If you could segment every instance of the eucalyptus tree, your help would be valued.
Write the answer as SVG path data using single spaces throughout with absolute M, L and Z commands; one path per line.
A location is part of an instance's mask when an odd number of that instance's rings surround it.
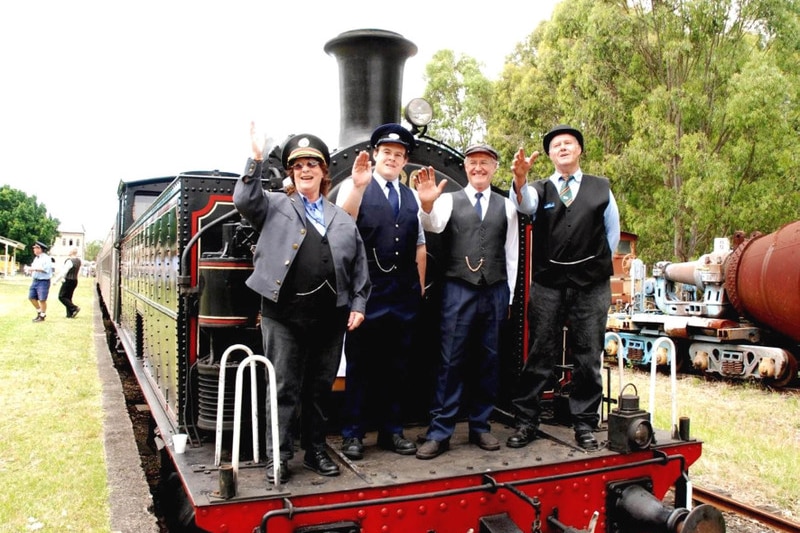
M 526 41 L 518 45 L 495 88 L 487 137 L 507 155 L 523 145 L 529 151 L 541 148 L 541 134 L 555 123 L 570 123 L 584 130 L 586 141 L 583 170 L 609 176 L 619 201 L 625 229 L 639 234 L 646 259 L 688 260 L 710 250 L 714 236 L 728 236 L 737 229 L 771 231 L 800 215 L 799 159 L 795 156 L 800 122 L 797 105 L 800 57 L 800 4 L 790 0 L 578 0 L 559 4 L 552 20 L 539 25 Z M 534 168 L 544 176 L 553 169 L 545 157 Z
M 487 111 L 491 101 L 492 83 L 481 71 L 481 65 L 472 57 L 465 55 L 456 56 L 452 50 L 441 50 L 435 53 L 431 61 L 426 67 L 424 78 L 427 83 L 424 96 L 432 104 L 434 114 L 437 118 L 430 128 L 430 134 L 459 149 L 463 149 L 471 143 L 485 140 L 486 130 Z

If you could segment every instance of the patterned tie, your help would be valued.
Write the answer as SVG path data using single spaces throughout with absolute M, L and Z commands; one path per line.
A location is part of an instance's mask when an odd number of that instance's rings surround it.
M 475 209 L 479 218 L 479 220 L 482 220 L 482 212 L 481 199 L 483 195 L 480 191 L 475 194 L 476 201 L 475 205 Z
M 386 186 L 388 190 L 388 199 L 393 211 L 396 218 L 399 213 L 399 199 L 397 191 L 391 182 L 386 182 Z
M 570 206 L 573 200 L 572 192 L 569 185 L 574 176 L 570 176 L 567 178 L 565 178 L 563 176 L 558 179 L 562 184 L 559 193 L 560 198 L 566 207 Z

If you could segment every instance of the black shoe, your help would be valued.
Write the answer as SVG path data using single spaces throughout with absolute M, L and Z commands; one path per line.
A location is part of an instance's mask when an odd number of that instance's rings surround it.
M 74 318 L 77 317 L 77 316 L 81 309 L 79 309 L 81 308 L 76 306 L 70 317 L 70 318 Z
M 412 455 L 416 453 L 417 449 L 416 445 L 412 442 L 404 437 L 400 432 L 396 434 L 386 435 L 379 435 L 378 440 L 378 445 L 382 448 L 403 455 Z
M 585 430 L 580 432 L 576 432 L 575 437 L 576 441 L 581 448 L 585 450 L 590 451 L 596 450 L 600 447 L 597 440 L 591 431 Z
M 359 460 L 363 458 L 364 449 L 362 439 L 355 437 L 348 437 L 343 439 L 342 448 L 342 453 L 351 460 Z
M 290 474 L 288 466 L 288 461 L 282 458 L 279 462 L 279 479 L 281 484 L 285 484 L 289 480 Z M 267 480 L 269 484 L 274 484 L 275 479 L 274 476 L 274 463 L 272 459 L 268 459 L 267 464 L 267 469 L 266 474 Z
M 31 321 L 34 322 L 41 322 L 45 321 L 45 316 L 39 314 Z
M 340 472 L 338 465 L 332 460 L 325 450 L 321 449 L 311 449 L 306 452 L 304 459 L 304 466 L 322 476 L 338 476 Z
M 469 438 L 469 442 L 478 446 L 483 450 L 492 451 L 496 451 L 500 449 L 500 444 L 498 439 L 489 432 L 485 432 L 481 433 L 470 433 Z
M 531 442 L 536 439 L 537 429 L 533 427 L 523 426 L 516 429 L 515 433 L 508 438 L 506 443 L 507 447 L 516 448 L 520 448 L 524 447 Z
M 427 460 L 432 459 L 440 455 L 449 449 L 449 439 L 441 441 L 432 440 L 428 440 L 416 450 L 416 456 L 418 459 Z

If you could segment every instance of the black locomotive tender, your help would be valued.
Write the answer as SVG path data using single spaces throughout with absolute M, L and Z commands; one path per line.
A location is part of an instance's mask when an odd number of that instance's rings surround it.
M 524 449 L 505 448 L 490 454 L 467 444 L 467 429 L 459 427 L 450 452 L 432 461 L 420 461 L 371 447 L 364 461 L 351 462 L 340 452 L 336 419 L 330 419 L 331 454 L 341 467 L 341 476 L 323 479 L 296 466 L 293 478 L 283 486 L 266 484 L 264 422 L 268 401 L 265 397 L 257 296 L 243 282 L 252 270 L 252 251 L 257 235 L 234 209 L 232 195 L 237 173 L 201 171 L 119 184 L 119 214 L 98 261 L 98 285 L 110 330 L 110 341 L 125 351 L 153 415 L 162 466 L 162 507 L 170 512 L 170 531 L 355 532 L 432 532 L 605 531 L 609 532 L 725 530 L 719 511 L 706 505 L 691 509 L 688 469 L 701 455 L 701 443 L 688 435 L 688 424 L 654 431 L 650 414 L 640 409 L 635 389 L 622 388 L 618 399 L 607 398 L 599 440 L 607 444 L 591 454 L 576 447 L 561 414 L 568 395 L 569 359 L 565 354 L 564 379 L 553 386 L 553 419 L 541 426 L 541 438 Z M 406 61 L 418 48 L 399 34 L 380 30 L 356 30 L 341 34 L 328 42 L 324 51 L 337 58 L 340 72 L 341 120 L 339 144 L 330 165 L 334 187 L 348 176 L 356 153 L 368 149 L 371 130 L 380 123 L 399 122 L 403 67 Z M 437 332 L 440 242 L 429 233 L 428 296 L 424 304 L 409 396 L 418 400 L 406 412 L 408 436 L 424 432 L 438 349 Z M 513 311 L 503 333 L 500 405 L 496 408 L 494 431 L 502 440 L 509 436 L 508 393 L 527 352 L 526 293 L 529 282 L 530 223 L 522 216 L 520 227 L 522 260 Z M 405 110 L 417 143 L 402 178 L 406 179 L 423 166 L 434 166 L 438 179 L 447 178 L 449 191 L 466 185 L 462 153 L 425 134 L 431 115 L 419 99 Z M 276 164 L 263 175 L 264 188 L 279 188 L 282 175 Z M 187 452 L 176 454 L 171 440 L 175 433 L 189 434 Z M 659 502 L 673 486 L 675 490 L 675 508 Z M 374 444 L 375 433 L 369 433 L 365 445 Z

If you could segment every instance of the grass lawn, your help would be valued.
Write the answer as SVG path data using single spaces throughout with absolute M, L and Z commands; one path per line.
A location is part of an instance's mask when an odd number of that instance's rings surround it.
M 27 299 L 30 277 L 0 278 L 0 436 L 0 532 L 49 531 L 102 532 L 110 531 L 107 479 L 103 440 L 103 414 L 101 406 L 101 384 L 99 380 L 93 338 L 93 279 L 81 277 L 73 301 L 83 309 L 76 319 L 65 319 L 65 309 L 57 299 L 58 287 L 52 287 L 48 302 L 48 314 L 45 323 L 32 323 L 36 311 Z

